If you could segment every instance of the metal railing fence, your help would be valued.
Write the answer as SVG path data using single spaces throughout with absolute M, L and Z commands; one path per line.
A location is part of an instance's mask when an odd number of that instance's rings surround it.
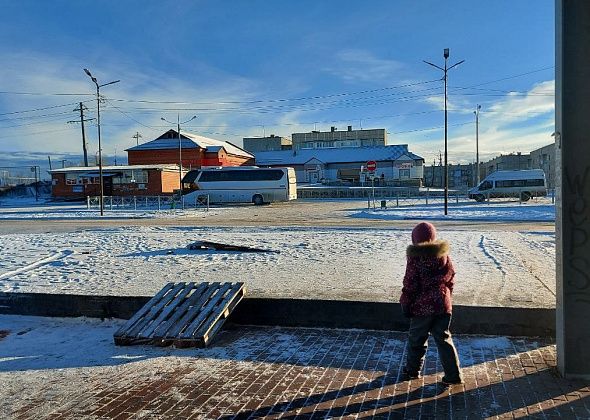
M 187 201 L 185 197 L 171 196 L 104 196 L 104 208 L 110 210 L 119 210 L 123 209 L 127 210 L 131 209 L 136 210 L 140 209 L 161 211 L 165 210 L 182 209 L 201 209 L 208 211 L 210 207 L 209 199 L 209 195 L 199 195 L 195 200 Z M 95 208 L 100 208 L 100 196 L 87 196 L 87 209 Z

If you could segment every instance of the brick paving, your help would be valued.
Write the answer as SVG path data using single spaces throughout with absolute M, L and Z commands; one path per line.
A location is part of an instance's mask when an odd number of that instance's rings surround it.
M 59 348 L 47 352 L 46 364 L 32 369 L 17 360 L 7 365 L 0 356 L 0 381 L 11 377 L 11 387 L 0 389 L 0 398 L 11 403 L 4 407 L 3 418 L 26 419 L 74 419 L 89 418 L 141 419 L 192 418 L 198 419 L 301 418 L 469 418 L 590 418 L 590 383 L 561 379 L 556 372 L 555 346 L 545 340 L 463 336 L 455 337 L 463 368 L 465 384 L 446 388 L 440 384 L 442 373 L 433 342 L 428 351 L 424 375 L 420 380 L 405 381 L 400 375 L 405 352 L 405 333 L 375 331 L 241 327 L 223 332 L 208 349 L 189 350 L 132 348 L 120 348 L 105 339 L 112 331 L 108 330 L 102 340 L 81 340 L 80 346 L 86 346 L 89 358 L 77 365 L 59 365 L 61 357 Z M 100 348 L 110 351 L 108 357 L 102 355 Z

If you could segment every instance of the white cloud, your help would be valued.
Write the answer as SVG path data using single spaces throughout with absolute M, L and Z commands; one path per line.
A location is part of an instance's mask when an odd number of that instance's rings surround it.
M 497 112 L 502 114 L 502 118 L 507 122 L 517 119 L 525 119 L 530 118 L 536 114 L 540 114 L 549 113 L 554 111 L 554 101 L 555 81 L 551 80 L 542 82 L 536 85 L 529 91 L 523 95 L 514 92 L 510 93 L 502 100 L 493 105 L 489 109 L 493 112 Z
M 350 82 L 379 82 L 399 79 L 398 73 L 403 67 L 401 62 L 379 58 L 367 51 L 355 49 L 347 49 L 339 52 L 325 62 L 333 62 L 334 64 L 329 66 L 325 66 L 323 70 L 344 80 Z
M 528 153 L 553 141 L 551 134 L 554 130 L 554 79 L 536 84 L 526 94 L 510 93 L 500 99 L 482 108 L 479 120 L 479 157 L 482 162 L 502 154 L 517 153 Z M 449 163 L 468 163 L 475 161 L 476 152 L 475 117 L 470 115 L 473 123 L 457 127 L 449 126 L 448 139 Z M 416 141 L 410 141 L 412 151 L 426 158 L 427 164 L 431 164 L 433 159 L 438 157 L 439 150 L 444 152 L 444 135 L 443 128 L 414 137 Z M 455 111 L 454 116 L 472 114 L 475 108 L 463 100 L 452 104 L 448 109 Z M 437 109 L 441 109 L 442 98 L 431 97 L 426 99 L 427 103 L 433 104 Z
M 166 73 L 147 70 L 139 70 L 128 63 L 112 60 L 108 62 L 91 63 L 88 67 L 101 83 L 121 79 L 120 83 L 101 88 L 101 94 L 109 99 L 101 108 L 101 125 L 103 154 L 112 156 L 116 152 L 120 160 L 124 155 L 123 150 L 134 145 L 136 141 L 131 137 L 138 131 L 143 135 L 142 141 L 149 141 L 171 126 L 160 120 L 162 116 L 175 123 L 177 112 L 183 119 L 197 114 L 197 119 L 189 125 L 191 131 L 239 143 L 244 133 L 236 133 L 241 127 L 280 121 L 281 116 L 271 115 L 257 115 L 250 112 L 249 106 L 232 102 L 246 101 L 259 98 L 268 88 L 258 81 L 220 72 L 215 77 L 202 81 L 181 80 Z M 2 54 L 1 62 L 13 64 L 0 67 L 1 90 L 9 91 L 50 93 L 73 92 L 88 96 L 54 96 L 0 95 L 0 113 L 17 111 L 68 104 L 67 106 L 36 112 L 0 116 L 0 143 L 0 150 L 4 152 L 27 151 L 40 151 L 45 154 L 58 153 L 82 153 L 80 124 L 67 124 L 67 120 L 79 120 L 79 114 L 73 111 L 80 100 L 87 100 L 87 116 L 96 118 L 95 86 L 82 69 L 87 66 L 80 59 L 68 57 L 52 57 L 39 54 Z M 87 123 L 86 133 L 90 156 L 97 152 L 97 132 L 95 124 Z M 292 86 L 272 94 L 289 96 Z M 147 100 L 157 103 L 129 102 L 130 99 Z M 215 69 L 209 69 L 209 77 Z M 115 99 L 125 99 L 121 103 Z M 164 104 L 173 100 L 174 104 Z

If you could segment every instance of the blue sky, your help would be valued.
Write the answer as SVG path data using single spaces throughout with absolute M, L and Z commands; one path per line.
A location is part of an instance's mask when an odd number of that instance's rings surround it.
M 80 117 L 72 110 L 83 100 L 89 117 L 95 117 L 94 85 L 81 69 L 89 68 L 102 84 L 116 79 L 122 82 L 100 90 L 106 99 L 101 108 L 103 152 L 109 161 L 125 162 L 125 149 L 136 144 L 132 136 L 138 131 L 146 142 L 171 127 L 160 120 L 161 116 L 175 122 L 178 112 L 183 120 L 198 115 L 185 130 L 241 145 L 242 137 L 273 134 L 287 136 L 294 132 L 346 127 L 387 128 L 389 144 L 406 144 L 430 164 L 443 148 L 444 125 L 442 72 L 423 63 L 422 59 L 443 66 L 443 48 L 450 48 L 449 65 L 464 59 L 465 63 L 449 71 L 449 162 L 472 162 L 475 158 L 475 106 L 480 103 L 480 154 L 482 161 L 502 153 L 526 152 L 552 142 L 554 110 L 554 3 L 548 0 L 442 1 L 188 1 L 23 1 L 3 3 L 0 26 L 0 165 L 47 164 L 47 156 L 73 164 L 79 163 L 82 151 L 80 125 L 67 122 Z M 96 125 L 87 124 L 88 151 L 93 157 L 97 149 Z

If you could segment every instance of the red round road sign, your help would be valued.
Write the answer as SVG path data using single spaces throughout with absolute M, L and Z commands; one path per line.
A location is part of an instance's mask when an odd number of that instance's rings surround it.
M 373 172 L 376 170 L 377 165 L 375 161 L 368 161 L 366 165 L 368 171 Z

